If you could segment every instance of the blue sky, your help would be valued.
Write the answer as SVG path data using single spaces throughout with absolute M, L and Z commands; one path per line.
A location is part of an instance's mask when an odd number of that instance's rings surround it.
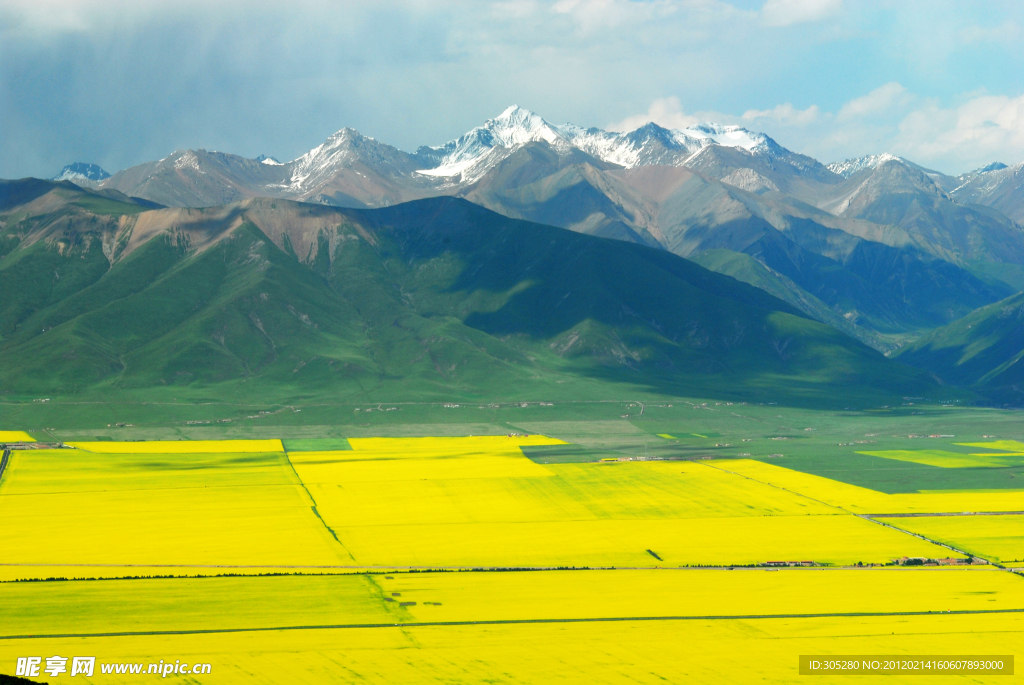
M 670 127 L 703 120 L 736 123 L 768 133 L 785 146 L 826 162 L 889 151 L 952 174 L 995 161 L 1024 161 L 1024 2 L 799 0 L 625 0 L 389 1 L 366 3 L 299 0 L 288 4 L 251 1 L 0 0 L 0 177 L 49 176 L 71 161 L 96 162 L 111 172 L 186 148 L 207 148 L 251 156 L 266 153 L 285 160 L 297 157 L 345 125 L 404 149 L 444 143 L 515 103 L 533 110 L 552 122 L 625 129 L 653 120 Z

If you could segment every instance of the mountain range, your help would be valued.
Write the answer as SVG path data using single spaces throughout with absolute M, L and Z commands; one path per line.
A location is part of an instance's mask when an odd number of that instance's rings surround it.
M 982 170 L 954 179 L 891 155 L 878 155 L 827 166 L 783 147 L 767 136 L 738 127 L 704 124 L 674 131 L 650 123 L 626 134 L 550 123 L 531 112 L 515 106 L 451 142 L 409 153 L 345 128 L 290 163 L 189 149 L 85 185 L 180 208 L 216 206 L 256 197 L 274 197 L 348 208 L 384 207 L 425 197 L 458 196 L 508 216 L 665 249 L 772 292 L 815 319 L 830 324 L 880 350 L 889 351 L 927 331 L 1024 288 L 1024 231 L 1008 214 L 1024 194 L 1011 167 Z
M 633 394 L 705 396 L 831 405 L 862 404 L 905 395 L 946 393 L 928 374 L 892 360 L 763 291 L 658 248 L 595 237 L 503 216 L 460 198 L 438 196 L 378 209 L 350 209 L 260 197 L 211 208 L 154 208 L 113 191 L 93 192 L 66 182 L 29 180 L 0 182 L 0 214 L 4 238 L 0 254 L 0 386 L 8 396 L 72 393 L 116 397 L 293 402 L 315 398 L 348 401 L 562 399 L 614 399 Z
M 447 144 L 407 152 L 344 128 L 307 153 L 285 164 L 265 155 L 253 160 L 221 152 L 186 150 L 105 177 L 104 171 L 71 164 L 60 176 L 111 200 L 136 206 L 198 209 L 232 206 L 259 198 L 295 201 L 344 211 L 381 209 L 431 198 L 459 197 L 511 219 L 537 223 L 668 252 L 751 285 L 779 299 L 796 311 L 888 354 L 1024 289 L 1024 231 L 1019 224 L 1024 200 L 1021 165 L 994 164 L 954 178 L 890 154 L 876 155 L 827 165 L 783 147 L 769 137 L 740 127 L 703 124 L 673 131 L 652 123 L 626 133 L 553 124 L 520 107 L 511 108 Z M 921 358 L 908 351 L 903 359 L 910 364 Z

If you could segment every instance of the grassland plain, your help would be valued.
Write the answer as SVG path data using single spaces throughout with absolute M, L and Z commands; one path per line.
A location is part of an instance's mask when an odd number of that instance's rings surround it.
M 912 517 L 882 519 L 890 525 L 920 534 L 989 560 L 1012 566 L 1024 566 L 1024 515 L 1011 515 L 995 516 L 973 515 L 967 516 Z
M 190 579 L 0 584 L 0 596 L 15 618 L 14 627 L 33 635 L 46 635 L 53 625 L 80 637 L 0 639 L 0 665 L 25 655 L 92 655 L 100 660 L 148 663 L 169 659 L 212 664 L 212 674 L 196 679 L 170 676 L 169 682 L 236 683 L 401 682 L 599 682 L 798 682 L 797 659 L 800 654 L 1013 654 L 1024 636 L 1022 613 L 948 614 L 942 612 L 1022 608 L 1024 604 L 1024 582 L 1009 573 L 978 569 L 758 570 L 571 571 L 484 573 L 419 573 L 364 576 Z M 104 675 L 85 682 L 138 682 L 138 678 Z M 170 634 L 86 636 L 91 633 L 170 632 Z M 635 617 L 662 619 L 675 616 L 674 620 L 592 620 Z M 380 627 L 318 628 L 370 623 Z M 309 626 L 294 630 L 258 630 L 275 627 Z M 1007 682 L 1003 679 L 972 678 L 972 682 Z M 422 625 L 474 621 L 475 625 Z M 929 615 L 901 615 L 897 612 L 935 612 Z M 850 616 L 877 611 L 894 615 Z M 891 676 L 892 683 L 913 681 Z M 550 623 L 567 618 L 578 622 Z

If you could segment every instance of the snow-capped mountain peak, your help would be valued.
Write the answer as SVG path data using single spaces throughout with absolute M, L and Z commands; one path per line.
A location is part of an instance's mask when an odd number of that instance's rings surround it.
M 98 182 L 110 177 L 110 174 L 96 164 L 77 162 L 64 166 L 60 173 L 53 177 L 52 180 L 57 181 L 63 181 L 65 180 L 74 182 L 83 181 L 87 181 Z
M 486 122 L 482 128 L 487 129 L 508 148 L 540 140 L 553 143 L 560 138 L 559 132 L 539 115 L 513 104 L 497 117 Z
M 781 154 L 787 152 L 765 135 L 741 127 L 704 123 L 680 130 L 665 129 L 652 122 L 629 132 L 610 132 L 595 128 L 582 128 L 573 124 L 553 125 L 529 110 L 513 105 L 496 117 L 473 129 L 459 138 L 441 146 L 421 148 L 417 155 L 426 165 L 417 174 L 448 179 L 453 183 L 472 183 L 517 148 L 528 143 L 544 141 L 562 152 L 575 147 L 603 161 L 628 168 L 646 164 L 682 165 L 688 157 L 713 144 L 745 150 L 753 154 Z
M 838 175 L 848 178 L 854 174 L 865 169 L 872 169 L 877 167 L 886 162 L 893 161 L 907 162 L 902 158 L 889 153 L 883 153 L 881 154 L 864 156 L 864 157 L 848 159 L 842 162 L 835 162 L 827 165 L 827 168 Z
M 514 104 L 496 117 L 473 129 L 457 139 L 441 146 L 421 148 L 418 154 L 427 160 L 437 162 L 432 168 L 421 169 L 417 173 L 428 176 L 451 178 L 459 177 L 462 182 L 472 182 L 484 174 L 489 168 L 519 147 L 532 142 L 543 141 L 558 147 L 564 147 L 566 143 L 560 131 L 538 115 Z
M 997 171 L 1008 168 L 1006 164 L 999 162 L 993 162 L 978 169 L 973 173 L 987 173 L 993 171 Z
M 761 133 L 752 132 L 742 127 L 733 125 L 725 126 L 712 123 L 701 123 L 682 130 L 672 131 L 677 135 L 682 134 L 688 138 L 697 138 L 707 142 L 729 147 L 741 148 L 750 152 L 768 150 L 770 138 Z
M 288 163 L 291 167 L 291 176 L 289 182 L 285 184 L 284 189 L 294 192 L 300 192 L 309 187 L 313 187 L 324 183 L 340 168 L 349 167 L 359 160 L 359 155 L 351 150 L 364 142 L 373 142 L 373 139 L 364 136 L 354 129 L 346 127 L 333 134 L 322 144 L 296 159 Z

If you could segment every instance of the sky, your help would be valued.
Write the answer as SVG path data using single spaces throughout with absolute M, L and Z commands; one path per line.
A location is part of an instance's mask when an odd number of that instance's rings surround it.
M 1024 3 L 939 0 L 506 0 L 502 2 L 391 0 L 373 2 L 226 0 L 0 0 L 0 178 L 51 177 L 69 162 L 95 162 L 111 172 L 167 156 L 176 149 L 197 148 L 291 160 L 323 142 L 332 133 L 346 126 L 405 150 L 445 143 L 517 103 L 550 121 L 626 131 L 650 121 L 672 128 L 703 121 L 740 125 L 769 134 L 785 147 L 826 162 L 888 151 L 952 175 L 994 162 L 1024 162 Z

